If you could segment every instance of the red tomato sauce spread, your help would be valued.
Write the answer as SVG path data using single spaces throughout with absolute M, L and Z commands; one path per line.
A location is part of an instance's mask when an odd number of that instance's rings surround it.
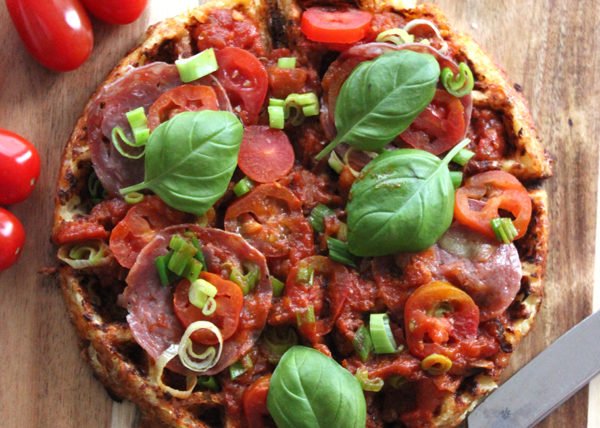
M 246 175 L 237 169 L 228 189 L 208 215 L 197 217 L 174 210 L 156 196 L 145 195 L 141 203 L 128 205 L 114 192 L 84 215 L 60 225 L 53 236 L 56 243 L 73 245 L 95 240 L 105 243 L 128 276 L 125 294 L 136 340 L 155 360 L 169 343 L 176 343 L 189 323 L 212 319 L 187 301 L 190 281 L 179 282 L 175 307 L 172 302 L 175 285 L 161 286 L 155 274 L 155 260 L 168 252 L 174 235 L 199 243 L 198 261 L 223 280 L 217 286 L 216 301 L 226 302 L 234 294 L 223 290 L 235 283 L 244 288 L 243 303 L 235 293 L 235 304 L 221 303 L 218 325 L 227 330 L 222 361 L 210 371 L 224 400 L 227 426 L 274 426 L 266 407 L 267 380 L 281 357 L 281 342 L 309 345 L 340 362 L 349 372 L 366 371 L 370 379 L 381 379 L 385 384 L 379 392 L 366 392 L 369 427 L 398 426 L 429 426 L 446 396 L 471 388 L 473 376 L 480 373 L 496 374 L 507 363 L 503 334 L 507 324 L 506 311 L 520 288 L 521 266 L 514 244 L 502 245 L 456 222 L 438 243 L 421 252 L 355 259 L 353 264 L 332 260 L 328 246 L 330 238 L 346 241 L 347 204 L 351 186 L 371 155 L 340 146 L 335 152 L 342 165 L 336 170 L 329 162 L 314 159 L 335 133 L 333 118 L 337 94 L 348 75 L 363 61 L 374 59 L 383 48 L 371 44 L 382 30 L 406 25 L 403 19 L 392 13 L 375 14 L 362 40 L 350 46 L 335 46 L 332 63 L 321 54 L 309 60 L 307 53 L 284 49 L 269 51 L 252 20 L 235 10 L 215 10 L 192 32 L 198 51 L 214 48 L 223 67 L 216 75 L 220 85 L 206 79 L 196 83 L 194 105 L 183 89 L 176 82 L 176 76 L 165 64 L 153 71 L 150 67 L 135 83 L 143 93 L 145 85 L 156 88 L 168 78 L 170 84 L 143 101 L 151 111 L 156 100 L 168 93 L 175 110 L 155 116 L 153 128 L 181 111 L 199 110 L 209 103 L 211 109 L 226 109 L 228 97 L 233 111 L 241 117 L 248 132 L 243 144 L 266 144 L 259 152 L 249 147 L 241 153 L 252 153 L 253 158 L 239 160 L 246 174 L 261 178 L 242 191 L 236 188 Z M 436 97 L 414 126 L 392 144 L 426 149 L 435 143 L 445 151 L 467 135 L 476 160 L 499 160 L 506 154 L 507 140 L 501 117 L 491 110 L 472 109 L 470 96 L 453 97 L 438 86 Z M 286 99 L 290 94 L 314 93 L 320 101 L 320 111 L 278 131 L 269 130 L 268 98 Z M 366 328 L 372 313 L 387 313 L 398 350 L 395 354 L 359 354 L 356 343 L 359 331 Z M 99 172 L 117 167 L 109 162 L 93 163 L 105 188 L 114 189 L 140 179 Z M 452 363 L 441 373 L 424 369 L 424 358 L 433 354 Z M 118 100 L 106 88 L 102 115 L 109 115 L 111 103 L 123 103 L 127 96 L 120 87 Z M 252 62 L 236 63 L 233 48 L 244 49 Z M 187 373 L 177 360 L 166 366 L 172 376 Z M 441 65 L 455 65 L 450 53 L 436 53 Z M 294 68 L 280 68 L 278 58 L 296 57 Z M 331 47 L 298 39 L 297 48 L 317 45 L 322 53 Z M 319 227 L 314 217 L 315 209 L 325 206 L 327 211 Z M 264 173 L 266 169 L 278 172 L 275 177 Z M 245 72 L 243 85 L 235 79 Z M 205 344 L 216 339 L 204 335 Z M 107 132 L 94 124 L 99 135 Z M 431 49 L 423 45 L 406 49 Z M 442 133 L 452 127 L 452 137 Z

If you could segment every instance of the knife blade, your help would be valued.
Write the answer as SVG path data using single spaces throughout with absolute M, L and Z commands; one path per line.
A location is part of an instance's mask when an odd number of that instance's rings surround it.
M 600 371 L 600 310 L 582 321 L 563 335 L 516 373 L 479 405 L 467 418 L 468 428 L 520 428 L 531 427 L 540 422 L 556 408 L 593 379 Z

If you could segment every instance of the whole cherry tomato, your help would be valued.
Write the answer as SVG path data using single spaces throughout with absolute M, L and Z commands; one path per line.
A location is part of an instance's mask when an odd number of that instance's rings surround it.
M 26 199 L 32 191 L 39 176 L 40 170 L 40 157 L 35 147 L 28 141 L 16 134 L 0 128 L 0 205 L 8 205 L 20 202 Z
M 25 241 L 25 234 L 24 229 L 20 221 L 11 213 L 5 209 L 0 208 L 0 272 L 8 268 L 16 262 L 20 254 Z
M 79 0 L 6 0 L 7 7 L 13 22 L 28 51 L 39 62 L 47 68 L 57 71 L 68 71 L 78 68 L 89 56 L 93 47 L 93 34 L 91 25 L 88 15 Z
M 128 24 L 133 22 L 139 18 L 147 4 L 147 0 L 82 0 L 82 2 L 91 14 L 103 21 L 112 24 Z

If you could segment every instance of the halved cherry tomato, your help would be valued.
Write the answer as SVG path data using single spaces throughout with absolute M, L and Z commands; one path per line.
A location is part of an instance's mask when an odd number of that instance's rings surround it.
M 269 390 L 271 375 L 269 374 L 259 378 L 247 388 L 244 392 L 242 400 L 244 413 L 248 424 L 248 428 L 264 428 L 265 424 L 264 423 L 263 417 L 270 414 L 267 407 L 267 397 Z
M 20 221 L 10 212 L 3 208 L 0 208 L 0 271 L 3 271 L 13 265 L 18 259 L 25 241 L 25 234 L 24 229 Z
M 300 327 L 300 333 L 313 344 L 319 343 L 322 337 L 330 332 L 341 313 L 347 298 L 351 291 L 351 282 L 353 278 L 346 267 L 323 256 L 312 256 L 301 260 L 290 269 L 286 282 L 282 299 L 273 306 L 270 314 L 269 323 L 273 325 L 284 325 L 291 322 L 295 323 L 298 315 L 302 316 L 312 306 L 316 322 L 303 322 Z
M 133 22 L 139 18 L 147 4 L 147 0 L 82 0 L 83 3 L 93 16 L 105 22 L 112 24 L 128 24 Z
M 93 47 L 93 34 L 91 24 L 87 14 L 79 0 L 6 0 L 6 4 L 14 24 L 29 53 L 44 66 L 56 71 L 68 71 L 78 68 L 89 56 Z
M 124 219 L 119 222 L 113 230 L 110 236 L 110 248 L 117 261 L 123 266 L 127 268 L 131 268 L 135 262 L 139 253 L 152 239 L 159 231 L 168 226 L 184 223 L 191 218 L 189 215 L 172 209 L 165 204 L 157 197 L 151 196 L 147 196 L 143 201 L 133 206 L 128 212 Z
M 406 341 L 410 351 L 413 355 L 423 358 L 434 353 L 443 354 L 454 360 L 462 351 L 460 346 L 468 340 L 477 337 L 479 321 L 479 309 L 471 297 L 463 291 L 445 282 L 435 281 L 418 288 L 408 299 L 405 306 L 405 323 Z
M 464 137 L 466 132 L 465 111 L 463 104 L 459 98 L 454 97 L 444 90 L 438 89 L 433 100 L 430 104 L 415 120 L 408 129 L 401 134 L 399 138 L 406 143 L 413 147 L 427 151 L 436 155 L 446 152 L 457 144 Z
M 226 211 L 224 223 L 226 231 L 238 233 L 244 237 L 248 242 L 268 257 L 289 257 L 292 263 L 314 253 L 313 232 L 311 227 L 302 214 L 300 202 L 290 190 L 276 183 L 270 183 L 258 186 L 248 194 L 231 204 Z
M 327 43 L 345 44 L 357 42 L 364 38 L 366 34 L 373 17 L 371 13 L 354 9 L 339 10 L 320 7 L 311 7 L 303 12 L 301 20 L 301 29 L 304 35 L 310 40 Z
M 239 322 L 241 313 L 244 303 L 244 297 L 241 289 L 236 283 L 222 278 L 218 275 L 203 271 L 199 277 L 209 282 L 217 288 L 217 292 L 215 299 L 217 306 L 214 313 L 210 315 L 204 315 L 201 309 L 191 304 L 189 300 L 188 294 L 191 283 L 186 279 L 180 281 L 177 286 L 174 295 L 174 309 L 176 315 L 185 328 L 195 321 L 203 320 L 209 321 L 216 325 L 220 330 L 224 341 L 230 338 L 236 332 Z M 191 335 L 191 338 L 194 342 L 205 345 L 214 345 L 218 343 L 216 336 L 208 330 L 199 330 Z
M 16 134 L 0 128 L 0 205 L 8 205 L 20 202 L 26 199 L 32 191 L 39 176 L 40 170 L 40 157 L 35 147 L 28 141 Z
M 262 183 L 273 182 L 289 173 L 293 166 L 295 158 L 293 148 L 287 136 L 283 131 L 270 128 L 266 126 L 250 126 L 245 128 L 243 140 L 240 149 L 238 159 L 238 166 L 248 177 L 257 182 Z
M 265 100 L 268 88 L 268 75 L 264 66 L 251 52 L 235 47 L 227 47 L 216 52 L 216 56 L 219 68 L 215 74 L 225 89 L 235 110 L 240 116 L 245 125 L 255 124 Z
M 510 213 L 514 218 L 513 223 L 518 233 L 515 239 L 523 237 L 527 230 L 531 218 L 532 202 L 525 187 L 512 174 L 502 171 L 488 171 L 468 178 L 463 185 L 456 191 L 454 215 L 457 221 L 471 229 L 479 232 L 495 240 L 495 234 L 491 226 L 492 219 L 502 216 L 502 211 Z
M 177 114 L 185 111 L 220 110 L 216 93 L 211 86 L 185 84 L 174 88 L 162 94 L 150 107 L 148 117 L 148 126 L 152 130 L 162 123 L 170 119 Z

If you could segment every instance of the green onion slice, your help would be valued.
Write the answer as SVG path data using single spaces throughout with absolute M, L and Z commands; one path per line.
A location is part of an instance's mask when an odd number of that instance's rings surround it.
M 170 284 L 171 280 L 168 269 L 168 263 L 173 253 L 170 253 L 162 256 L 158 256 L 155 260 L 155 266 L 162 286 L 167 286 Z
M 269 120 L 269 124 L 270 128 L 279 129 L 284 129 L 285 125 L 285 112 L 284 107 L 278 106 L 269 106 L 267 110 L 268 110 Z
M 124 201 L 129 204 L 136 204 L 141 202 L 144 200 L 144 196 L 142 193 L 136 192 L 132 192 L 127 194 L 124 196 Z
M 145 148 L 137 154 L 131 154 L 125 151 L 121 145 L 121 141 L 128 145 L 132 147 L 136 147 L 135 143 L 132 143 L 127 137 L 121 127 L 114 127 L 111 132 L 111 139 L 114 146 L 117 150 L 121 156 L 130 159 L 139 159 L 144 156 L 145 152 Z
M 335 212 L 330 208 L 323 204 L 319 204 L 310 212 L 309 220 L 314 230 L 321 233 L 323 232 L 325 228 L 324 223 L 324 219 L 328 217 L 335 216 Z
M 370 354 L 373 349 L 373 345 L 372 341 L 371 336 L 367 328 L 363 324 L 356 332 L 353 340 L 353 344 L 356 351 L 362 362 L 366 362 Z
M 518 234 L 518 232 L 510 218 L 495 218 L 491 220 L 491 226 L 494 232 L 497 239 L 504 244 L 508 244 L 514 241 L 514 240 Z
M 341 173 L 344 167 L 344 163 L 343 162 L 340 158 L 335 151 L 332 151 L 329 156 L 328 160 L 328 164 L 337 174 Z
M 296 277 L 297 282 L 304 284 L 308 286 L 312 286 L 314 281 L 314 268 L 310 265 L 301 265 L 298 269 Z
M 270 276 L 270 281 L 272 286 L 273 294 L 274 297 L 281 297 L 283 293 L 285 286 L 284 282 L 280 281 L 280 280 L 273 276 Z
M 450 171 L 450 178 L 451 178 L 454 189 L 458 189 L 462 183 L 463 177 L 463 173 L 460 171 Z
M 183 276 L 184 271 L 190 262 L 197 252 L 197 250 L 191 245 L 186 242 L 186 245 L 181 247 L 180 249 L 174 251 L 168 263 L 168 269 L 174 273 L 179 276 Z
M 214 285 L 207 281 L 203 279 L 198 279 L 191 283 L 188 293 L 188 296 L 190 303 L 198 308 L 204 309 L 212 298 L 213 302 L 216 295 L 218 290 Z M 209 305 L 216 305 L 216 302 L 212 303 Z
M 370 379 L 369 374 L 367 370 L 363 368 L 359 368 L 356 372 L 355 376 L 364 391 L 377 392 L 381 391 L 384 385 L 384 381 L 380 378 L 376 378 Z
M 461 166 L 465 166 L 468 162 L 475 154 L 475 153 L 470 150 L 463 148 L 456 154 L 452 160 L 452 162 L 456 163 Z
M 297 325 L 299 329 L 302 325 L 307 324 L 315 323 L 316 320 L 314 311 L 314 307 L 313 305 L 309 305 L 306 309 L 302 310 L 298 310 L 296 313 Z
M 134 138 L 135 146 L 142 146 L 146 144 L 149 138 L 150 132 L 147 122 L 147 118 L 143 107 L 139 107 L 126 113 L 126 117 L 128 121 L 132 131 Z
M 247 177 L 243 177 L 233 188 L 234 193 L 238 197 L 240 197 L 250 192 L 254 186 L 252 180 Z
M 385 42 L 392 43 L 397 45 L 401 45 L 410 43 L 414 43 L 414 36 L 403 29 L 399 28 L 394 28 L 392 29 L 386 30 L 378 34 L 375 42 Z
M 294 57 L 282 57 L 278 59 L 277 65 L 279 68 L 288 69 L 292 69 L 296 67 L 296 58 Z
M 202 263 L 195 258 L 191 259 L 183 273 L 183 276 L 191 282 L 197 280 L 204 267 Z
M 284 99 L 270 98 L 269 101 L 269 106 L 276 106 L 285 107 L 285 101 Z
M 108 264 L 110 261 L 108 246 L 102 241 L 90 241 L 83 244 L 78 244 L 74 245 L 70 244 L 65 244 L 60 247 L 58 253 L 58 258 L 70 266 L 75 269 L 84 269 L 92 267 L 96 267 Z
M 246 355 L 240 360 L 236 362 L 229 367 L 231 379 L 233 380 L 252 368 L 253 368 L 253 362 L 249 355 Z
M 105 193 L 101 183 L 93 169 L 88 178 L 88 191 L 93 203 L 97 203 L 100 202 Z
M 474 78 L 472 72 L 467 64 L 462 61 L 459 65 L 459 69 L 456 76 L 448 66 L 444 68 L 441 73 L 441 80 L 443 85 L 447 92 L 454 96 L 459 98 L 468 95 L 474 89 Z
M 197 385 L 203 389 L 207 389 L 216 392 L 220 390 L 220 387 L 217 380 L 214 376 L 198 376 L 198 381 Z
M 231 269 L 230 277 L 229 279 L 239 285 L 244 295 L 248 295 L 255 287 L 258 282 L 260 275 L 260 270 L 258 266 L 253 264 L 249 264 L 244 266 L 246 273 L 244 274 L 238 267 L 234 266 Z
M 176 60 L 175 64 L 179 72 L 181 80 L 185 83 L 188 83 L 194 81 L 210 74 L 217 70 L 219 68 L 213 48 L 209 48 L 191 57 L 183 59 Z
M 327 237 L 327 244 L 329 251 L 329 257 L 333 260 L 339 263 L 353 267 L 357 267 L 356 261 L 357 261 L 356 257 L 348 251 L 348 245 L 347 243 L 331 237 Z
M 389 354 L 398 352 L 396 342 L 391 330 L 389 318 L 386 313 L 380 313 L 376 314 L 370 314 L 370 332 L 375 354 Z

